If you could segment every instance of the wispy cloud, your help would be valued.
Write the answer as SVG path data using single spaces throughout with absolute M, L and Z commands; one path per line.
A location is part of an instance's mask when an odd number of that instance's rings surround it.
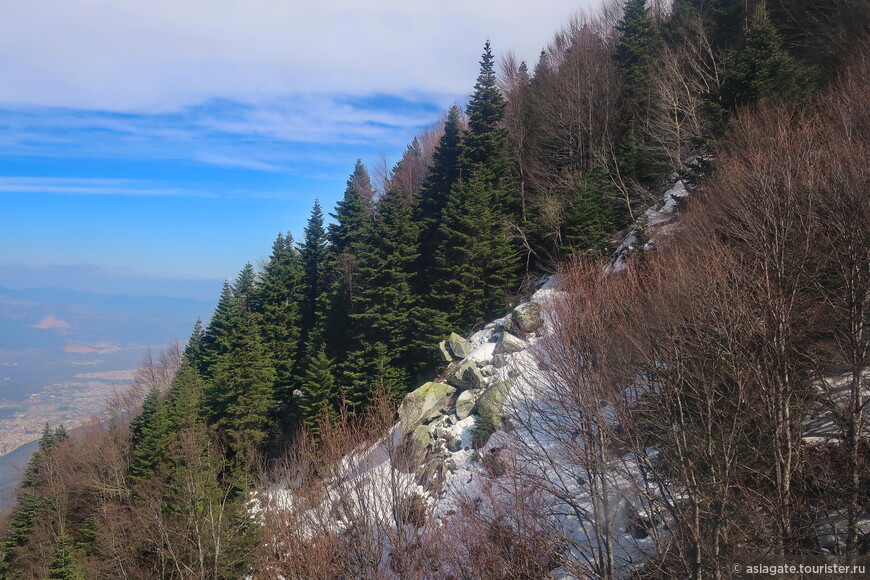
M 155 187 L 153 183 L 132 180 L 89 178 L 22 177 L 6 177 L 0 176 L 0 193 L 29 193 L 75 195 L 115 195 L 213 197 L 213 195 L 204 192 L 186 189 L 169 187 Z
M 65 321 L 61 319 L 57 318 L 53 316 L 48 316 L 44 318 L 38 324 L 34 325 L 34 328 L 43 329 L 69 329 L 70 325 Z
M 534 60 L 557 28 L 577 9 L 597 5 L 601 0 L 554 0 L 534 3 L 523 0 L 501 0 L 495 4 L 481 0 L 442 0 L 425 3 L 398 0 L 291 2 L 256 0 L 216 3 L 210 0 L 158 0 L 120 3 L 115 0 L 42 0 L 38 2 L 5 3 L 0 24 L 0 66 L 4 81 L 0 87 L 0 102 L 125 111 L 173 111 L 218 96 L 235 100 L 254 101 L 281 95 L 306 93 L 367 95 L 379 92 L 406 95 L 411 92 L 463 94 L 476 70 L 481 43 L 490 37 L 498 50 L 515 49 L 521 58 Z
M 408 99 L 381 95 L 362 98 L 306 94 L 271 99 L 255 104 L 237 101 L 213 100 L 172 113 L 118 113 L 106 111 L 83 111 L 60 107 L 20 107 L 0 109 L 0 150 L 5 156 L 82 159 L 188 162 L 255 171 L 278 172 L 296 172 L 313 164 L 334 161 L 336 149 L 377 147 L 382 150 L 401 147 L 422 128 L 431 124 L 450 101 L 443 97 Z M 124 192 L 122 183 L 113 183 L 118 193 L 147 194 L 143 192 Z

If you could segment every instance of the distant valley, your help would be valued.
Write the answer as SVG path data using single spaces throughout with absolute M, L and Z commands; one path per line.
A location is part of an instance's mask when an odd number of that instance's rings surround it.
M 45 423 L 73 428 L 105 410 L 107 400 L 117 391 L 127 387 L 136 368 L 150 351 L 156 355 L 160 349 L 175 340 L 186 341 L 197 317 L 209 318 L 214 302 L 162 296 L 107 295 L 55 287 L 28 289 L 0 288 L 0 456 L 6 455 L 21 446 L 38 438 Z M 21 454 L 17 461 L 0 461 L 0 489 L 14 482 L 14 466 L 27 460 L 27 454 Z

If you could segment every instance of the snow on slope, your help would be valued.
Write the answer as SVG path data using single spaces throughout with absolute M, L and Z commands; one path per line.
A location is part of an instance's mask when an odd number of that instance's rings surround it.
M 503 523 L 529 534 L 529 528 L 520 520 L 534 514 L 545 525 L 531 531 L 560 553 L 548 578 L 567 580 L 587 577 L 611 565 L 618 576 L 626 576 L 646 560 L 667 535 L 664 517 L 656 511 L 657 484 L 647 478 L 641 462 L 655 456 L 652 449 L 642 458 L 607 450 L 603 467 L 589 465 L 581 456 L 590 449 L 579 438 L 571 414 L 553 404 L 552 390 L 564 387 L 546 370 L 547 342 L 557 340 L 553 305 L 560 293 L 558 280 L 551 275 L 529 299 L 506 316 L 493 321 L 468 338 L 471 354 L 452 363 L 447 375 L 468 363 L 477 368 L 484 382 L 472 390 L 475 401 L 474 413 L 460 419 L 455 404 L 445 407 L 436 418 L 424 422 L 430 436 L 417 465 L 408 465 L 407 452 L 413 433 L 401 433 L 401 423 L 395 425 L 387 437 L 346 457 L 326 482 L 326 492 L 319 501 L 301 506 L 294 501 L 294 486 L 286 482 L 263 491 L 270 509 L 294 513 L 293 523 L 306 537 L 323 531 L 338 532 L 363 521 L 387 532 L 380 535 L 381 571 L 390 576 L 389 560 L 397 542 L 410 536 L 431 537 L 432 528 L 474 530 L 474 521 Z M 679 180 L 662 197 L 661 202 L 644 213 L 637 226 L 618 248 L 605 275 L 625 269 L 625 256 L 645 237 L 647 252 L 655 249 L 655 239 L 672 233 L 682 201 L 690 194 Z M 479 435 L 483 398 L 501 388 L 505 396 L 496 397 L 501 425 L 482 446 Z M 533 332 L 516 332 L 517 313 L 532 306 L 540 307 L 540 326 Z M 426 502 L 426 523 L 407 524 L 399 515 L 413 497 Z M 452 564 L 445 560 L 437 578 L 449 572 Z

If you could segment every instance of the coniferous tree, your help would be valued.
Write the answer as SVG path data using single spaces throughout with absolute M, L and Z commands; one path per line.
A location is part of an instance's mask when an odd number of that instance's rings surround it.
M 275 406 L 273 390 L 275 372 L 262 341 L 260 332 L 252 314 L 244 313 L 239 316 L 236 326 L 229 336 L 227 353 L 219 358 L 215 364 L 214 375 L 209 384 L 206 399 L 210 415 L 214 423 L 225 435 L 232 452 L 244 459 L 252 459 L 265 442 L 270 433 L 272 425 L 271 413 Z
M 713 49 L 720 52 L 733 48 L 742 36 L 746 4 L 746 0 L 675 0 L 673 6 L 673 14 L 672 21 L 679 23 L 681 19 L 692 13 L 699 15 L 704 21 L 709 23 L 710 31 L 710 39 Z
M 359 247 L 364 241 L 368 223 L 372 216 L 369 195 L 372 190 L 369 175 L 361 161 L 357 161 L 354 171 L 349 178 L 343 199 L 337 203 L 335 213 L 330 215 L 336 221 L 328 227 L 329 250 L 327 259 L 330 278 L 329 286 L 323 296 L 323 315 L 319 335 L 324 338 L 327 349 L 331 356 L 342 357 L 346 351 L 348 340 L 354 333 L 350 318 L 351 306 L 355 297 Z
M 435 275 L 431 291 L 432 300 L 452 324 L 464 328 L 479 322 L 505 305 L 508 293 L 514 290 L 519 278 L 517 253 L 508 234 L 508 222 L 516 219 L 519 214 L 519 203 L 512 177 L 512 163 L 505 129 L 501 126 L 504 115 L 505 102 L 496 84 L 491 48 L 487 41 L 481 62 L 480 73 L 467 109 L 469 127 L 464 136 L 460 162 L 461 180 L 450 190 L 436 235 L 435 252 Z
M 304 231 L 305 236 L 304 241 L 299 250 L 303 271 L 303 282 L 300 324 L 300 339 L 303 343 L 308 342 L 311 333 L 314 329 L 320 314 L 320 299 L 326 284 L 325 275 L 328 247 L 323 215 L 319 201 L 315 200 L 309 219 Z
M 48 580 L 85 580 L 85 577 L 76 560 L 70 537 L 66 534 L 59 534 L 55 541 L 55 545 L 54 554 L 48 568 Z
M 461 112 L 455 104 L 449 110 L 444 127 L 444 132 L 434 152 L 432 165 L 428 175 L 420 191 L 413 218 L 420 224 L 418 271 L 418 291 L 423 295 L 427 293 L 433 280 L 435 262 L 434 261 L 437 231 L 448 196 L 451 190 L 458 181 L 460 173 L 460 157 L 462 150 L 462 127 Z
M 324 345 L 321 345 L 316 351 L 309 364 L 302 385 L 302 394 L 299 404 L 303 422 L 310 432 L 317 436 L 322 420 L 333 420 L 337 415 L 337 409 L 341 399 L 341 395 L 335 377 L 335 371 L 333 363 L 326 353 Z
M 133 458 L 131 464 L 131 476 L 135 479 L 142 480 L 149 479 L 159 471 L 164 465 L 168 443 L 172 431 L 172 427 L 166 401 L 162 397 L 158 387 L 153 385 L 145 397 L 142 414 L 134 420 L 132 425 L 133 437 Z
M 203 370 L 205 332 L 203 328 L 201 319 L 197 317 L 193 330 L 184 350 L 183 356 L 186 361 L 201 371 Z
M 623 74 L 624 80 L 622 99 L 632 115 L 642 115 L 648 108 L 651 97 L 651 74 L 661 42 L 659 32 L 650 14 L 645 0 L 625 0 L 623 17 L 615 28 L 621 34 L 615 52 L 615 58 Z
M 448 322 L 455 328 L 467 329 L 484 320 L 486 316 L 498 312 L 504 305 L 506 295 L 517 283 L 515 252 L 508 239 L 498 227 L 490 200 L 489 179 L 479 170 L 468 180 L 463 180 L 451 193 L 439 232 L 439 245 L 436 253 L 437 277 L 432 289 L 432 299 L 439 309 L 446 314 Z
M 168 400 L 169 415 L 173 432 L 181 430 L 191 428 L 204 422 L 203 411 L 204 395 L 206 386 L 196 366 L 185 360 L 178 370 Z
M 623 76 L 623 83 L 621 100 L 628 115 L 625 130 L 619 145 L 619 159 L 620 171 L 629 176 L 637 178 L 647 177 L 647 159 L 645 158 L 640 127 L 649 114 L 652 100 L 651 80 L 652 74 L 661 44 L 659 31 L 649 12 L 646 0 L 625 0 L 623 17 L 615 28 L 621 34 L 615 50 L 615 59 Z
M 783 47 L 780 35 L 763 7 L 759 7 L 745 33 L 745 41 L 742 47 L 733 54 L 725 73 L 722 91 L 726 106 L 733 107 L 753 103 L 764 98 L 794 103 L 800 102 L 808 94 L 809 82 L 808 76 Z
M 364 404 L 369 398 L 375 374 L 375 343 L 385 344 L 390 354 L 389 363 L 407 375 L 415 364 L 410 348 L 418 302 L 414 289 L 414 267 L 417 257 L 418 227 L 411 218 L 412 210 L 403 194 L 395 189 L 389 189 L 380 200 L 376 221 L 370 222 L 367 233 L 368 243 L 359 245 L 358 289 L 349 314 L 357 333 L 352 337 L 354 348 L 346 360 L 347 372 L 359 376 L 354 384 L 349 384 L 348 398 L 352 404 Z
M 240 312 L 254 312 L 258 311 L 256 288 L 257 280 L 253 265 L 247 262 L 240 272 L 233 286 L 233 294 L 238 306 Z
M 300 306 L 303 296 L 303 268 L 299 254 L 294 245 L 292 236 L 288 233 L 286 237 L 280 233 L 273 244 L 273 250 L 261 276 L 261 281 L 257 289 L 257 302 L 259 306 L 259 319 L 266 349 L 271 355 L 276 376 L 274 390 L 275 398 L 280 401 L 289 401 L 292 388 L 293 379 L 295 375 L 299 346 L 301 317 Z
M 208 378 L 213 375 L 215 365 L 219 357 L 226 353 L 229 348 L 229 336 L 237 324 L 239 312 L 238 305 L 232 286 L 229 281 L 225 281 L 214 313 L 204 334 L 202 342 L 202 361 L 200 369 L 204 377 Z
M 503 126 L 506 104 L 505 100 L 498 86 L 490 43 L 486 41 L 480 65 L 480 70 L 474 90 L 466 110 L 468 121 L 468 130 L 464 135 L 461 159 L 461 169 L 463 178 L 470 179 L 472 175 L 479 173 L 478 179 L 488 186 L 492 204 L 497 218 L 515 220 L 520 213 L 519 199 L 513 178 L 513 160 L 510 153 L 507 128 Z

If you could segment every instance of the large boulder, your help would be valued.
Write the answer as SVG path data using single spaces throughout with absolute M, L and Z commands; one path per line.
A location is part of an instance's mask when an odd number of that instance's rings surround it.
M 455 410 L 457 418 L 460 420 L 467 418 L 473 411 L 475 404 L 475 400 L 480 391 L 477 390 L 469 390 L 461 393 L 458 397 L 455 404 Z
M 522 336 L 526 334 L 534 333 L 541 329 L 543 325 L 543 320 L 541 314 L 541 308 L 539 304 L 532 302 L 527 302 L 517 307 L 511 315 L 509 326 L 511 330 Z
M 478 414 L 488 420 L 489 424 L 497 429 L 501 428 L 502 422 L 502 413 L 505 402 L 508 396 L 513 383 L 510 381 L 505 381 L 497 383 L 484 391 L 477 400 L 475 407 Z
M 473 350 L 472 345 L 470 342 L 455 332 L 451 334 L 447 340 L 447 344 L 453 356 L 457 359 L 465 359 Z
M 453 386 L 443 383 L 427 382 L 417 389 L 406 395 L 399 409 L 399 416 L 403 434 L 408 434 L 418 426 L 437 417 L 449 408 L 456 390 Z
M 408 473 L 412 473 L 422 464 L 429 454 L 429 449 L 433 441 L 432 436 L 427 426 L 421 425 L 415 429 L 404 437 L 398 449 L 398 456 L 397 467 L 402 471 Z
M 447 383 L 455 387 L 460 391 L 480 388 L 485 385 L 486 380 L 475 362 L 471 361 L 466 361 L 458 366 L 446 379 Z
M 528 346 L 526 342 L 509 333 L 505 332 L 496 346 L 493 353 L 497 355 L 501 354 L 503 355 L 510 354 L 522 351 Z
M 453 361 L 453 357 L 448 350 L 446 343 L 446 341 L 440 341 L 438 345 L 440 357 L 442 362 L 446 362 L 449 363 Z

